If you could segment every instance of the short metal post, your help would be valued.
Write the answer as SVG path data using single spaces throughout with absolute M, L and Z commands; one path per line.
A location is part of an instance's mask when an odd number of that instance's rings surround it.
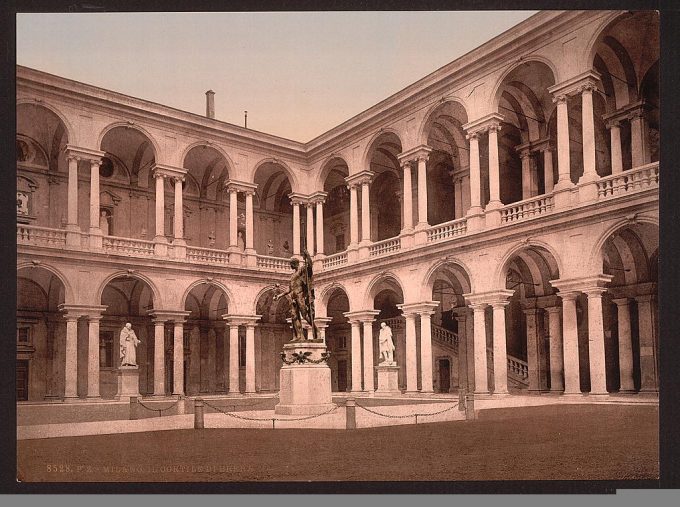
M 138 409 L 139 405 L 138 398 L 135 396 L 131 396 L 129 400 L 129 419 L 132 420 L 137 420 L 138 418 Z
M 474 406 L 474 394 L 467 394 L 466 397 L 465 411 L 466 415 L 466 420 L 475 420 L 476 416 Z
M 204 401 L 200 398 L 196 398 L 194 402 L 194 429 L 204 429 Z
M 356 403 L 354 398 L 348 398 L 345 405 L 346 409 L 346 429 L 356 429 Z

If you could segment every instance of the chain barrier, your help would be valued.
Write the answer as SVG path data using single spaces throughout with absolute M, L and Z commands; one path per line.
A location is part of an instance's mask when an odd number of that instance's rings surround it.
M 295 421 L 308 420 L 330 414 L 339 407 L 335 406 L 323 413 L 295 418 L 287 418 L 283 419 L 274 417 L 258 418 L 240 415 L 224 410 L 219 407 L 215 406 L 204 400 L 203 399 L 203 404 L 216 411 L 233 418 L 250 421 L 272 421 L 272 427 L 275 428 L 275 421 Z
M 416 425 L 417 423 L 418 417 L 431 416 L 438 415 L 444 413 L 453 409 L 460 404 L 457 402 L 451 406 L 439 411 L 430 413 L 419 413 L 403 415 L 398 415 L 386 414 L 372 410 L 365 406 L 356 403 L 356 406 L 368 412 L 382 417 L 394 419 L 403 419 L 413 417 L 415 417 Z
M 175 407 L 175 406 L 182 400 L 178 399 L 169 406 L 165 408 L 153 408 L 146 405 L 138 398 L 137 401 L 138 404 L 147 410 L 155 412 L 158 412 L 158 416 L 161 417 L 163 412 L 165 412 Z

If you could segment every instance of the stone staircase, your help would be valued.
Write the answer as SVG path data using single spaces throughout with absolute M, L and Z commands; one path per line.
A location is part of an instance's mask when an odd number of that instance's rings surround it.
M 523 389 L 528 389 L 528 366 L 527 362 L 508 354 L 507 360 L 508 368 L 508 383 L 510 388 Z M 432 340 L 440 346 L 449 349 L 457 356 L 459 348 L 459 338 L 457 334 L 440 326 L 432 324 Z M 493 352 L 492 348 L 487 348 L 487 366 L 490 372 L 493 372 Z

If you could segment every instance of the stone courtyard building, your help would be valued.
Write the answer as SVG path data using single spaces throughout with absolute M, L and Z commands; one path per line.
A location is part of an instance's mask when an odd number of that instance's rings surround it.
M 657 261 L 659 238 L 659 20 L 657 12 L 543 11 L 306 144 L 214 120 L 214 94 L 208 91 L 205 117 L 23 67 L 17 67 L 17 397 L 28 402 L 106 400 L 115 397 L 120 329 L 129 321 L 138 336 L 139 391 L 144 397 L 277 393 L 282 345 L 291 338 L 286 300 L 273 301 L 274 285 L 289 280 L 289 259 L 306 248 L 315 261 L 317 325 L 331 352 L 332 391 L 369 393 L 375 390 L 379 324 L 386 321 L 394 332 L 400 389 L 406 393 L 467 392 L 479 396 L 539 392 L 571 396 L 658 393 Z

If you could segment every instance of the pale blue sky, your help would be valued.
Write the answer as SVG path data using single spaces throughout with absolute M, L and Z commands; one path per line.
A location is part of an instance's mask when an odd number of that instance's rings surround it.
M 532 15 L 536 11 L 507 11 L 503 12 L 380 12 L 212 13 L 17 14 L 17 63 L 26 66 L 198 114 L 205 114 L 205 90 L 215 90 L 216 119 L 243 126 L 243 111 L 248 109 L 248 127 L 302 142 L 310 140 L 473 49 Z

